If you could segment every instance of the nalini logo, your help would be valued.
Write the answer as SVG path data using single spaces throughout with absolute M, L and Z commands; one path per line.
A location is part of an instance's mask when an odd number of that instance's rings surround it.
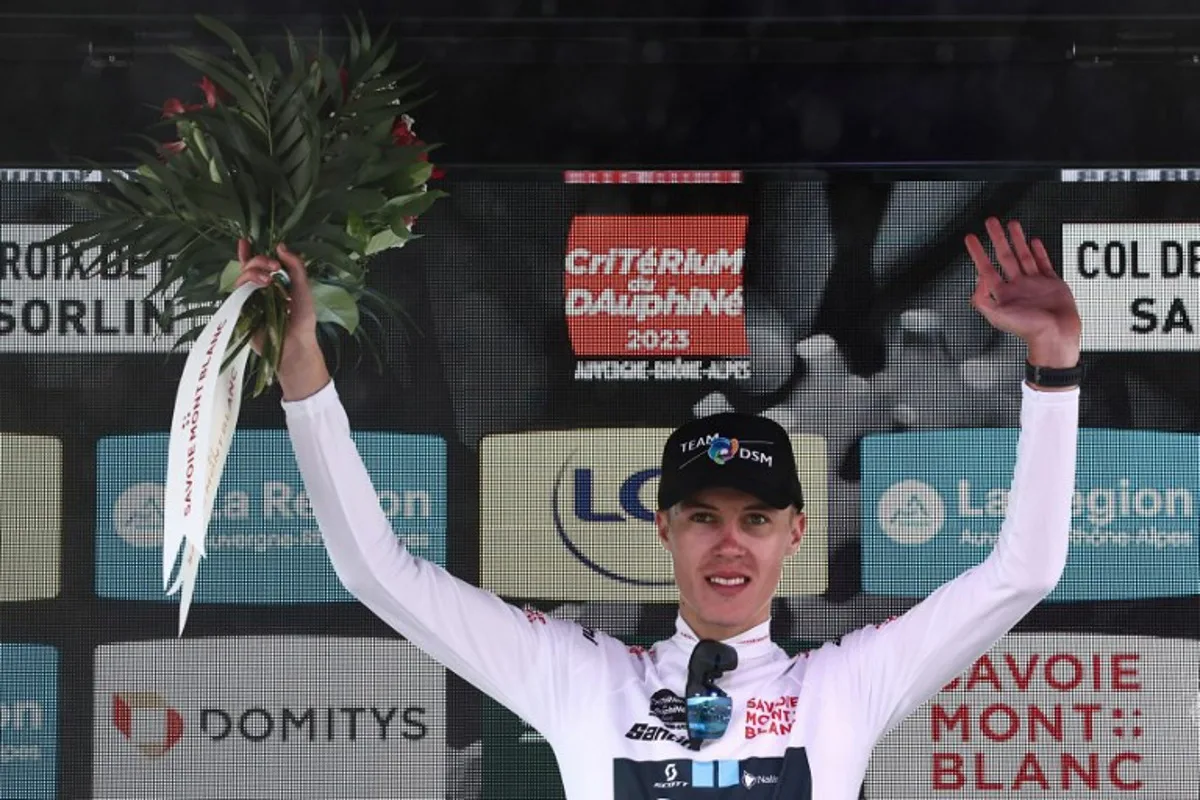
M 723 465 L 733 458 L 737 452 L 739 444 L 736 438 L 717 437 L 713 439 L 707 452 L 709 458 L 719 465 Z
M 181 740 L 183 733 L 183 718 L 177 710 L 168 706 L 164 698 L 160 694 L 152 692 L 128 692 L 112 694 L 112 723 L 123 736 L 148 757 L 159 757 L 164 755 Z
M 757 785 L 768 785 L 777 784 L 779 779 L 777 775 L 755 775 L 748 772 L 742 774 L 742 783 L 746 789 L 750 789 Z
M 115 531 L 122 540 L 135 547 L 156 547 L 162 544 L 164 524 L 163 508 L 164 504 L 164 489 L 162 484 L 156 483 L 144 482 L 131 485 L 119 496 L 114 505 L 112 513 L 112 519 Z
M 939 533 L 945 521 L 945 507 L 941 496 L 935 488 L 924 482 L 916 480 L 905 480 L 891 486 L 880 498 L 877 511 L 879 524 L 888 537 L 900 544 L 913 545 L 925 543 Z

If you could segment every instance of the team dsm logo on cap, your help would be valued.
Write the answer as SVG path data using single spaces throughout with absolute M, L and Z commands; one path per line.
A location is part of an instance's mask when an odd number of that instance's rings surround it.
M 716 463 L 722 465 L 728 462 L 737 453 L 739 445 L 738 440 L 734 438 L 716 437 L 711 443 L 707 452 L 708 457 Z
M 749 444 L 772 444 L 768 441 L 740 441 L 736 438 L 712 434 L 683 444 L 682 449 L 686 453 L 705 447 L 703 454 L 718 465 L 724 465 L 736 459 L 750 461 L 768 467 L 773 466 L 773 457 L 765 452 L 745 447 Z M 686 467 L 699 457 L 698 455 L 684 462 L 681 466 Z

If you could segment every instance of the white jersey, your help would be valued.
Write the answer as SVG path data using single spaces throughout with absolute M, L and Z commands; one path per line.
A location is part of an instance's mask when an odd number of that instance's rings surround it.
M 689 657 L 697 639 L 680 618 L 674 635 L 646 650 L 631 648 L 598 631 L 516 607 L 407 552 L 393 532 L 351 438 L 348 420 L 332 383 L 308 399 L 283 404 L 299 467 L 336 573 L 352 595 L 418 647 L 538 729 L 554 750 L 569 800 L 720 800 L 724 798 L 856 800 L 876 741 L 985 652 L 1055 587 L 1066 564 L 1075 473 L 1079 391 L 1037 392 L 1024 385 L 1020 440 L 1006 518 L 997 543 L 985 561 L 945 584 L 897 619 L 859 629 L 819 648 L 791 658 L 769 639 L 769 621 L 728 642 L 738 650 L 738 666 L 716 682 L 733 700 L 733 718 L 724 737 L 692 750 L 688 745 L 684 693 Z

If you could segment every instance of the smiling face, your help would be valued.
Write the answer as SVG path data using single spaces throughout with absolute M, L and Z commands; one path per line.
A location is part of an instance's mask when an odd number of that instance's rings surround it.
M 779 509 L 767 505 L 754 496 L 735 489 L 715 488 L 703 491 L 665 511 L 660 511 L 655 515 L 660 539 L 672 556 L 682 616 L 700 638 L 729 639 L 767 620 L 771 602 L 780 580 L 783 561 L 797 551 L 804 532 L 805 515 L 793 507 Z

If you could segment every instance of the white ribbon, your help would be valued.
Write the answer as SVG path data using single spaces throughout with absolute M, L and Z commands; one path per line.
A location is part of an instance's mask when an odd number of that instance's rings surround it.
M 178 635 L 183 633 L 195 588 L 200 559 L 205 556 L 204 541 L 216 492 L 232 440 L 240 407 L 245 366 L 250 350 L 245 347 L 225 370 L 219 371 L 245 301 L 260 287 L 248 282 L 235 290 L 220 306 L 191 348 L 183 370 L 175 401 L 169 444 L 167 475 L 164 495 L 163 582 L 166 589 L 177 557 L 186 544 L 183 560 L 174 582 L 166 592 L 171 596 L 182 589 Z

